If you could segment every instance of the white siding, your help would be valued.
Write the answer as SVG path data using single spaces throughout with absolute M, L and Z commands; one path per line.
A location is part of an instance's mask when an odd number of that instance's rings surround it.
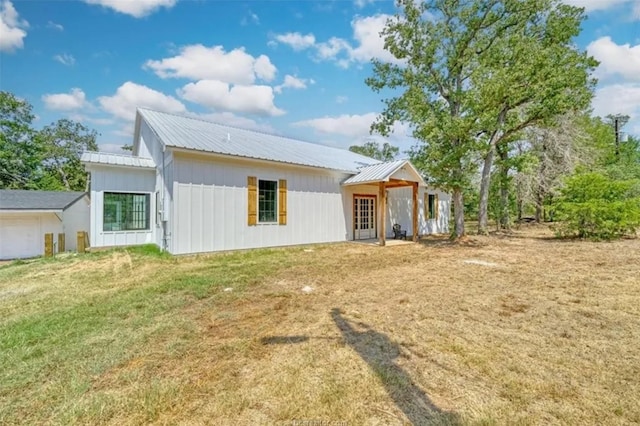
M 160 247 L 164 247 L 166 238 L 167 245 L 169 243 L 170 235 L 165 235 L 165 227 L 169 227 L 168 222 L 170 220 L 171 206 L 173 191 L 172 179 L 173 171 L 173 156 L 170 150 L 165 152 L 164 146 L 149 127 L 145 120 L 141 120 L 140 127 L 140 139 L 138 148 L 140 156 L 147 156 L 153 159 L 156 165 L 155 177 L 154 198 L 156 190 L 159 193 L 162 212 L 154 209 L 151 213 L 154 218 L 155 227 L 154 242 Z M 167 224 L 162 222 L 167 220 Z
M 86 197 L 82 197 L 66 209 L 62 214 L 62 218 L 65 237 L 65 246 L 66 251 L 77 251 L 77 231 L 90 231 L 90 205 Z
M 155 235 L 156 231 L 155 200 L 155 171 L 146 169 L 142 170 L 120 167 L 105 167 L 93 166 L 91 170 L 91 217 L 90 242 L 92 247 L 104 247 L 156 243 Z M 143 231 L 103 231 L 103 206 L 104 192 L 117 192 L 150 193 L 150 229 Z
M 450 194 L 430 188 L 424 188 L 420 187 L 418 194 L 418 213 L 419 235 L 449 233 L 450 204 Z M 389 207 L 387 225 L 388 236 L 392 236 L 391 226 L 395 223 L 399 223 L 406 230 L 408 235 L 413 235 L 412 210 L 412 188 L 408 187 L 389 189 L 388 203 Z M 425 193 L 438 194 L 438 220 L 425 218 L 425 210 L 424 201 Z
M 34 213 L 12 212 L 2 212 L 0 215 L 0 237 L 2 240 L 0 243 L 0 259 L 15 258 L 14 254 L 16 251 L 12 245 L 19 246 L 20 255 L 17 257 L 32 257 L 44 255 L 44 234 L 49 233 L 54 233 L 54 244 L 57 244 L 57 234 L 63 232 L 63 225 L 60 217 L 54 213 Z M 13 230 L 21 230 L 17 235 Z M 21 241 L 17 241 L 18 237 Z M 55 250 L 57 253 L 57 246 Z
M 319 171 L 292 166 L 267 164 L 245 161 L 212 159 L 193 156 L 174 155 L 175 182 L 170 251 L 177 254 L 325 242 L 344 241 L 349 235 L 346 221 L 340 182 L 345 179 L 346 175 L 329 171 Z M 247 225 L 248 203 L 247 176 L 255 176 L 259 179 L 274 180 L 287 179 L 287 225 L 261 224 L 254 226 Z

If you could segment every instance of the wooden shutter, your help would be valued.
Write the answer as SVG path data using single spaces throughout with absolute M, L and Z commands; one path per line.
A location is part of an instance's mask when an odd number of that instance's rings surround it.
M 430 216 L 429 211 L 429 195 L 426 191 L 424 194 L 424 214 L 425 222 L 427 219 L 428 221 Z
M 283 180 L 279 180 L 279 192 L 278 209 L 279 225 L 286 225 L 287 219 L 287 181 L 282 179 Z
M 257 177 L 248 176 L 248 226 L 257 225 L 257 201 L 258 197 L 257 190 Z
M 435 212 L 434 213 L 434 217 L 436 221 L 439 219 L 439 204 L 438 193 L 434 194 L 434 208 Z

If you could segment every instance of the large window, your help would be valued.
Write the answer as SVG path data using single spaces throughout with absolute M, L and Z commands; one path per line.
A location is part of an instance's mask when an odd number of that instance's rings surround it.
M 258 222 L 277 222 L 277 181 L 259 180 L 258 197 Z
M 110 231 L 135 230 L 146 230 L 150 229 L 149 219 L 150 215 L 150 194 L 114 193 L 104 192 L 103 222 L 103 231 Z

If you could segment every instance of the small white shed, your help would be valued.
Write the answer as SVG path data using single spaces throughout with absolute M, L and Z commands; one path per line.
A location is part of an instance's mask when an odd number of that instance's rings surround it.
M 54 241 L 57 241 L 57 234 L 65 233 L 66 250 L 71 251 L 76 250 L 76 236 L 78 231 L 89 231 L 90 221 L 90 202 L 86 192 L 54 191 L 6 190 L 0 190 L 0 259 L 14 259 L 40 256 L 44 254 L 44 234 L 49 233 L 54 233 Z

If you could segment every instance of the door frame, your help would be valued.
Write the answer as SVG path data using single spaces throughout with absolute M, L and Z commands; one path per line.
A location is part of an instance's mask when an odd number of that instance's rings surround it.
M 353 194 L 352 201 L 352 236 L 354 241 L 356 241 L 356 210 L 357 212 L 356 203 L 356 199 L 364 198 L 368 198 L 373 200 L 373 212 L 372 217 L 374 225 L 373 229 L 374 233 L 374 236 L 370 238 L 375 238 L 377 234 L 378 224 L 377 209 L 378 197 L 374 194 Z

